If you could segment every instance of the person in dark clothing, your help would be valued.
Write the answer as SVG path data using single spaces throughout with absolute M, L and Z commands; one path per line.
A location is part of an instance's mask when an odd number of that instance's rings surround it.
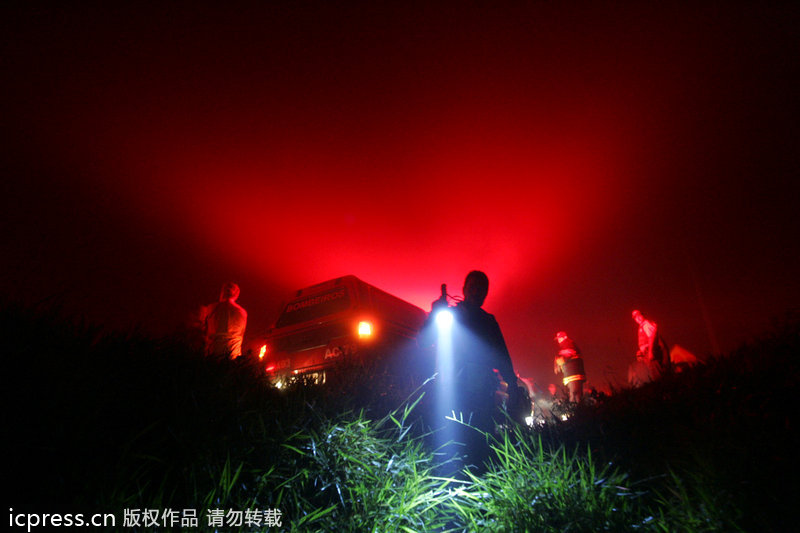
M 463 288 L 464 299 L 454 307 L 449 307 L 440 299 L 436 301 L 423 329 L 423 342 L 433 341 L 433 324 L 439 311 L 446 310 L 453 314 L 453 322 L 446 333 L 439 331 L 437 354 L 439 412 L 489 434 L 494 432 L 495 394 L 498 388 L 496 369 L 508 385 L 509 403 L 515 402 L 518 392 L 517 379 L 506 343 L 496 319 L 482 308 L 488 293 L 489 281 L 485 273 L 476 270 L 469 273 L 466 277 Z M 485 455 L 488 450 L 482 433 L 471 430 L 456 429 L 457 436 L 466 445 L 467 453 L 473 460 Z M 447 339 L 443 339 L 442 334 L 448 335 Z
M 495 368 L 509 386 L 509 392 L 516 389 L 516 378 L 508 349 L 498 323 L 493 315 L 481 308 L 488 292 L 488 278 L 483 272 L 473 271 L 467 276 L 464 286 L 464 300 L 453 309 L 455 322 L 462 331 L 455 332 L 453 342 L 455 362 L 455 381 L 460 384 L 459 389 L 464 405 L 479 407 L 483 404 L 493 405 L 497 381 L 494 372 Z

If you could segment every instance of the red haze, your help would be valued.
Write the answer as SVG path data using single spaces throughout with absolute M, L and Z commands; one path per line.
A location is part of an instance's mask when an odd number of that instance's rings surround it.
M 499 317 L 517 369 L 543 383 L 552 380 L 553 333 L 564 328 L 584 350 L 590 383 L 621 378 L 635 347 L 631 309 L 638 308 L 661 323 L 669 339 L 703 355 L 717 335 L 725 350 L 767 325 L 767 319 L 797 305 L 797 239 L 787 238 L 795 207 L 787 185 L 797 173 L 796 11 L 765 7 L 634 6 L 614 9 L 552 5 L 418 10 L 371 7 L 262 7 L 240 11 L 191 6 L 145 9 L 108 6 L 101 10 L 16 8 L 3 22 L 7 97 L 3 103 L 7 143 L 4 219 L 5 292 L 35 300 L 67 291 L 77 310 L 117 325 L 138 322 L 159 331 L 179 322 L 193 305 L 213 301 L 222 280 L 238 279 L 253 334 L 273 321 L 282 297 L 295 288 L 350 273 L 427 309 L 443 282 L 457 295 L 467 271 L 480 267 L 493 282 L 486 308 Z

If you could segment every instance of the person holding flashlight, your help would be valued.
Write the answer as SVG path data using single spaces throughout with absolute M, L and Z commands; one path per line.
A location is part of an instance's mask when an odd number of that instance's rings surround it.
M 422 337 L 436 344 L 436 363 L 439 374 L 439 410 L 472 428 L 456 423 L 454 440 L 465 444 L 467 457 L 476 465 L 489 454 L 484 434 L 493 434 L 494 428 L 495 397 L 499 382 L 495 373 L 495 368 L 508 385 L 508 405 L 513 405 L 519 392 L 511 358 L 498 322 L 493 315 L 481 308 L 488 294 L 489 282 L 488 276 L 483 271 L 473 270 L 466 276 L 463 287 L 464 299 L 454 307 L 448 307 L 442 297 L 433 303 L 431 313 L 423 329 Z M 439 332 L 434 342 L 433 329 Z
M 509 386 L 509 396 L 517 392 L 517 381 L 510 355 L 498 322 L 493 315 L 485 311 L 482 307 L 488 294 L 489 284 L 488 276 L 483 271 L 473 270 L 466 276 L 463 288 L 464 299 L 453 309 L 455 322 L 461 331 L 455 330 L 453 339 L 455 379 L 460 385 L 463 406 L 480 409 L 488 405 L 491 411 L 494 405 L 494 394 L 497 388 L 497 380 L 494 373 L 495 368 Z

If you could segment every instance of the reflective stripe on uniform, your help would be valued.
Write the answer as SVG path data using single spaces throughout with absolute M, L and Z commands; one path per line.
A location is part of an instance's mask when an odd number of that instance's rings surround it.
M 566 385 L 571 382 L 576 381 L 584 381 L 586 380 L 586 376 L 581 374 L 576 374 L 574 375 L 568 376 L 563 378 L 563 384 Z

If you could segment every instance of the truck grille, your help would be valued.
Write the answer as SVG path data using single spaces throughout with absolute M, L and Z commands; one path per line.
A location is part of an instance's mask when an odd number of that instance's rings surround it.
M 297 332 L 291 334 L 285 337 L 279 337 L 271 340 L 272 349 L 277 352 L 294 352 L 321 346 L 327 346 L 332 340 L 353 334 L 352 327 L 344 323 L 333 323 L 316 327 L 307 331 Z

